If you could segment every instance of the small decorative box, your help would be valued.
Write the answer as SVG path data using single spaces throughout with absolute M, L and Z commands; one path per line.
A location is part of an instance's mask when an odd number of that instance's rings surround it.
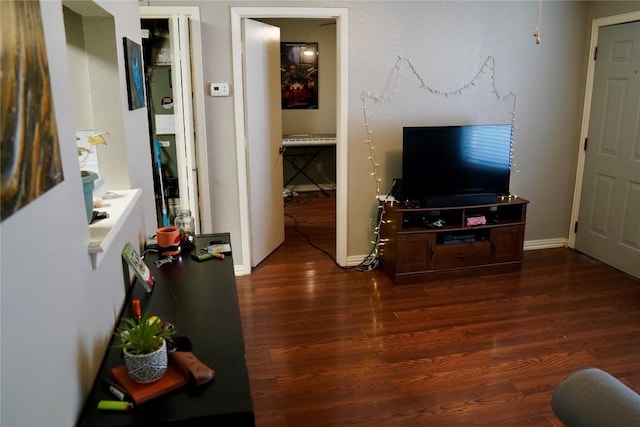
M 482 225 L 486 224 L 486 217 L 483 215 L 476 215 L 472 216 L 466 217 L 466 225 L 469 226 Z

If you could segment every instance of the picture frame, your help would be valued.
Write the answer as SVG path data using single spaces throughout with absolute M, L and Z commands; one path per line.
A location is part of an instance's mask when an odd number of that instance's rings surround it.
M 141 46 L 128 38 L 123 37 L 124 47 L 126 74 L 127 90 L 129 110 L 136 110 L 145 106 L 145 87 L 142 52 Z
M 155 280 L 149 268 L 139 254 L 135 250 L 131 244 L 127 242 L 124 247 L 121 254 L 129 267 L 133 270 L 135 275 L 147 293 L 151 293 L 155 284 Z
M 281 97 L 283 110 L 294 109 L 318 109 L 318 43 L 314 42 L 281 42 Z
M 58 132 L 45 38 L 40 2 L 3 2 L 1 7 L 0 22 L 3 31 L 0 40 L 2 91 L 3 101 L 13 104 L 2 107 L 0 114 L 2 126 L 2 138 L 0 145 L 2 156 L 2 172 L 0 180 L 0 222 L 5 220 L 57 185 L 64 181 L 60 139 Z

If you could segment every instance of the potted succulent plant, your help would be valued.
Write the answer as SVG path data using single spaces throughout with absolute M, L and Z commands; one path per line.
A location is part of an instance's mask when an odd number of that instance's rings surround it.
M 164 322 L 156 316 L 151 316 L 147 313 L 143 313 L 139 319 L 125 318 L 122 324 L 114 334 L 116 338 L 114 344 L 115 348 L 122 348 L 124 360 L 128 375 L 134 381 L 140 383 L 150 383 L 158 380 L 165 374 L 168 364 L 166 340 L 175 334 L 175 330 L 171 328 L 165 328 Z

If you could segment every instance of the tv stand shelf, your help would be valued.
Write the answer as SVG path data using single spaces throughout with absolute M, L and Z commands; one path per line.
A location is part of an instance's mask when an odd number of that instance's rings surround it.
M 467 206 L 418 208 L 406 207 L 399 203 L 383 202 L 384 221 L 381 226 L 380 235 L 384 243 L 379 249 L 380 267 L 398 284 L 417 282 L 457 275 L 485 273 L 489 274 L 520 270 L 522 260 L 525 225 L 528 200 L 513 196 L 498 200 L 496 203 Z M 478 225 L 467 225 L 467 217 L 485 217 L 486 223 Z

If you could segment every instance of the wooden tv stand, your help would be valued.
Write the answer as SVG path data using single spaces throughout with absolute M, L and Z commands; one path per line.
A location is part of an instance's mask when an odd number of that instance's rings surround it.
M 383 202 L 383 222 L 380 229 L 380 236 L 383 242 L 379 250 L 380 267 L 398 284 L 411 283 L 466 274 L 490 274 L 520 270 L 522 261 L 527 201 L 515 196 L 498 200 L 497 203 L 480 205 L 430 208 L 418 208 L 406 207 L 399 203 Z M 467 218 L 478 215 L 485 216 L 486 224 L 467 226 Z M 445 224 L 440 224 L 437 220 L 442 220 Z

